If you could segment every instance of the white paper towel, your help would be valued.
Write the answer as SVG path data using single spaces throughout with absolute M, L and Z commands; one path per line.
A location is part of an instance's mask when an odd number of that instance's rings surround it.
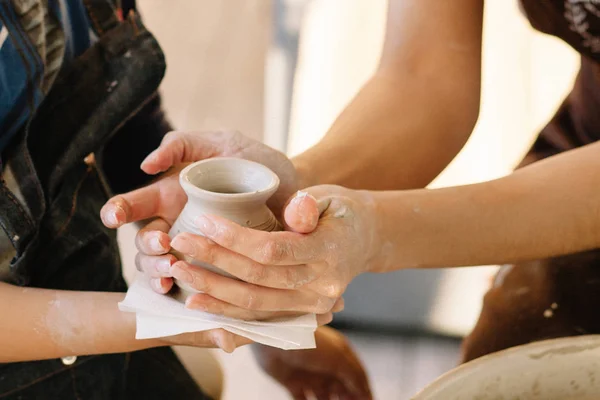
M 118 306 L 121 311 L 136 313 L 137 326 L 136 331 L 136 339 L 142 339 L 164 337 L 189 332 L 194 332 L 218 328 L 222 328 L 235 334 L 246 337 L 256 342 L 283 349 L 300 349 L 315 348 L 314 332 L 317 326 L 316 317 L 312 314 L 266 322 L 240 320 L 211 314 L 196 310 L 186 309 L 183 303 L 167 295 L 158 294 L 151 289 L 148 278 L 140 273 L 130 287 L 125 298 Z

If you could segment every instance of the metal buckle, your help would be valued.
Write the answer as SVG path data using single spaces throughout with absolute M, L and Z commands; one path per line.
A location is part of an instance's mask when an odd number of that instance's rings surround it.
M 68 356 L 66 357 L 62 357 L 61 360 L 64 365 L 68 366 L 72 365 L 76 362 L 77 358 L 77 356 Z

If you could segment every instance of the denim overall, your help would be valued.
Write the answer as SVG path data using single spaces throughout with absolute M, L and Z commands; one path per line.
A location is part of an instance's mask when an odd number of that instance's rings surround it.
M 98 42 L 78 58 L 64 67 L 44 101 L 1 158 L 9 164 L 20 190 L 19 197 L 0 179 L 0 226 L 16 251 L 6 280 L 15 285 L 69 290 L 125 292 L 115 231 L 104 228 L 99 217 L 99 211 L 110 195 L 104 173 L 97 165 L 121 163 L 119 159 L 104 160 L 103 145 L 133 116 L 147 103 L 153 99 L 164 74 L 165 61 L 159 45 L 134 13 L 122 22 L 109 0 L 83 0 L 99 37 Z M 157 348 L 133 353 L 77 357 L 70 359 L 0 364 L 0 399 L 207 399 L 170 348 Z M 95 153 L 96 162 L 87 155 Z

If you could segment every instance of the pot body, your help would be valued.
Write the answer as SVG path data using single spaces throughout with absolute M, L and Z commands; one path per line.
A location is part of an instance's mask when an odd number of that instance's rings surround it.
M 257 230 L 268 231 L 281 230 L 281 226 L 266 204 L 267 200 L 274 194 L 279 185 L 279 180 L 276 174 L 266 167 L 258 163 L 242 159 L 221 157 L 209 159 L 193 163 L 181 171 L 179 179 L 182 187 L 188 196 L 188 200 L 183 210 L 174 223 L 169 233 L 171 238 L 182 232 L 188 232 L 198 235 L 202 235 L 195 222 L 197 218 L 203 215 L 213 215 L 228 219 L 242 226 Z M 214 266 L 177 252 L 172 252 L 176 257 L 198 267 L 207 269 L 215 273 L 236 279 L 232 275 Z M 199 292 L 176 279 L 175 283 L 181 291 L 177 296 L 184 299 L 191 294 Z

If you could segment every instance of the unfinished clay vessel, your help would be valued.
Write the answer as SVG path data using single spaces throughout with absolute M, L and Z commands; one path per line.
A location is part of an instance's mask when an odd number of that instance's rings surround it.
M 551 400 L 593 400 L 600 399 L 600 379 L 595 375 L 600 373 L 598 366 L 600 358 L 600 335 L 583 335 L 530 343 L 487 355 L 466 363 L 443 375 L 415 396 L 411 400 L 462 400 L 471 399 L 494 400 L 498 399 Z
M 281 230 L 281 226 L 266 204 L 267 200 L 274 194 L 279 185 L 279 179 L 276 174 L 262 164 L 242 159 L 221 157 L 208 159 L 191 164 L 181 171 L 179 179 L 182 187 L 188 197 L 188 201 L 169 232 L 171 239 L 181 232 L 187 232 L 202 235 L 194 221 L 198 217 L 204 214 L 219 216 L 230 220 L 242 226 L 263 231 L 270 231 Z M 187 256 L 173 252 L 176 257 L 194 265 L 228 277 L 233 277 L 224 271 L 212 265 L 194 260 Z M 183 299 L 197 291 L 176 280 L 175 283 L 181 290 L 177 297 Z

